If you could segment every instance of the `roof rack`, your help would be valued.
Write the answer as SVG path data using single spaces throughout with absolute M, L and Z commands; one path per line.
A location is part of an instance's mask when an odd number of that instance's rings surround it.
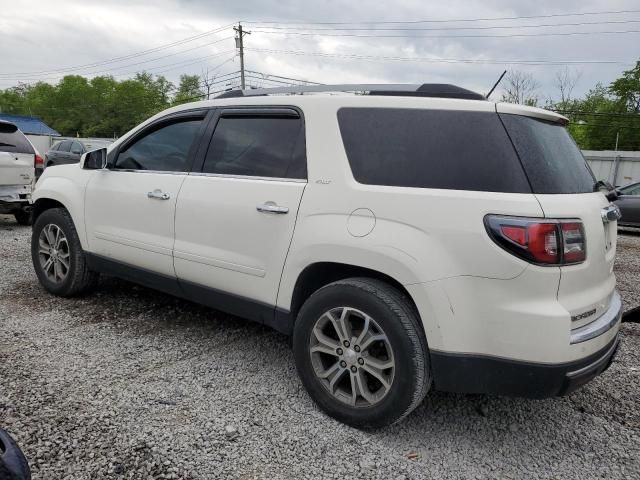
M 340 92 L 363 92 L 369 95 L 427 97 L 450 98 L 477 100 L 487 100 L 484 96 L 478 93 L 450 84 L 340 84 L 336 85 L 321 85 L 284 87 L 238 90 L 231 90 L 215 97 L 216 99 L 261 96 L 276 94 L 294 94 Z

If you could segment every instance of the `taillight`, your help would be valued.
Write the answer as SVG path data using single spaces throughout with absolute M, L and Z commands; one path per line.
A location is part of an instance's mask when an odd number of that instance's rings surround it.
M 34 160 L 34 167 L 37 168 L 43 168 L 44 166 L 44 161 L 42 157 L 40 155 L 36 154 L 35 153 Z
M 485 220 L 485 225 L 490 236 L 497 244 L 509 252 L 532 263 L 543 265 L 564 265 L 580 263 L 586 259 L 586 240 L 582 223 L 574 220 L 546 219 L 515 217 L 508 217 L 496 215 L 486 215 Z

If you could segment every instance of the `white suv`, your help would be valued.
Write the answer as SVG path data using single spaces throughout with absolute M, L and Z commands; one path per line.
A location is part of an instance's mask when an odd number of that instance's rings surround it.
M 330 415 L 353 426 L 379 427 L 402 419 L 420 403 L 430 388 L 458 392 L 504 394 L 539 398 L 566 394 L 608 368 L 617 348 L 621 306 L 613 272 L 618 211 L 594 185 L 593 175 L 564 127 L 566 118 L 544 110 L 488 101 L 480 95 L 451 85 L 360 85 L 230 92 L 216 99 L 174 107 L 151 118 L 105 149 L 85 154 L 80 164 L 46 169 L 34 193 L 33 264 L 43 286 L 55 295 L 70 296 L 87 290 L 100 272 L 113 275 L 254 320 L 291 335 L 298 372 L 311 397 Z M 360 93 L 315 94 L 321 90 Z

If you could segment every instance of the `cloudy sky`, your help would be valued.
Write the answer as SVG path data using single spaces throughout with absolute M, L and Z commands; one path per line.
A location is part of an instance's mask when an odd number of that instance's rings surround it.
M 175 82 L 181 73 L 200 74 L 208 69 L 210 77 L 216 76 L 216 89 L 236 83 L 232 74 L 240 69 L 230 24 L 240 21 L 251 34 L 245 37 L 247 70 L 324 83 L 453 83 L 485 93 L 504 69 L 530 72 L 539 82 L 539 99 L 557 98 L 553 75 L 564 68 L 582 73 L 574 94 L 580 95 L 599 82 L 607 84 L 640 58 L 640 3 L 636 0 L 500 0 L 435 2 L 422 0 L 361 1 L 331 0 L 320 1 L 268 0 L 221 1 L 207 0 L 30 0 L 22 2 L 3 0 L 0 22 L 0 89 L 22 82 L 56 81 L 66 72 L 90 76 L 110 74 L 121 80 L 141 70 L 164 75 Z M 269 81 L 252 74 L 250 85 L 276 85 L 274 76 Z

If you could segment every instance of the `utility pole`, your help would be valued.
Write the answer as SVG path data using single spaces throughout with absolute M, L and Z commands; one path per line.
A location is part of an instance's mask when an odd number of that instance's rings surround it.
M 236 42 L 236 46 L 239 50 L 240 63 L 241 83 L 241 89 L 246 89 L 245 80 L 244 55 L 243 40 L 243 36 L 252 32 L 243 31 L 243 27 L 239 21 L 238 27 L 234 27 L 234 29 L 237 33 L 237 36 L 235 38 Z

